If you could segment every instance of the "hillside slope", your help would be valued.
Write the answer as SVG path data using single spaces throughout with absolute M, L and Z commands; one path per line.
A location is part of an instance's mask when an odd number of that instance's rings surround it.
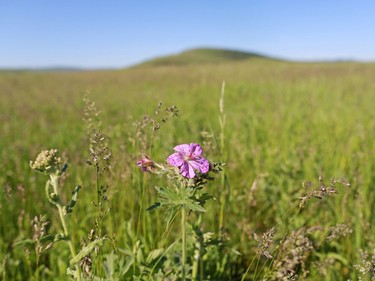
M 179 54 L 156 58 L 145 62 L 140 65 L 151 65 L 155 66 L 166 65 L 178 65 L 197 64 L 201 64 L 203 63 L 208 64 L 228 62 L 235 61 L 240 61 L 249 59 L 254 58 L 259 58 L 270 59 L 272 58 L 255 53 L 241 51 L 221 49 L 203 48 L 199 48 L 186 51 Z

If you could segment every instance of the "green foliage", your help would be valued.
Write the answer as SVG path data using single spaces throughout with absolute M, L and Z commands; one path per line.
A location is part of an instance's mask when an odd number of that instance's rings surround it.
M 73 191 L 72 194 L 72 198 L 70 202 L 65 206 L 63 208 L 65 214 L 71 213 L 73 211 L 73 207 L 74 207 L 78 199 L 78 195 L 79 191 L 81 188 L 81 186 L 77 185 Z
M 207 159 L 226 162 L 224 181 L 209 181 L 201 193 L 191 194 L 182 202 L 207 212 L 193 212 L 188 216 L 187 249 L 188 278 L 196 274 L 198 280 L 241 280 L 250 264 L 246 280 L 261 280 L 267 274 L 293 260 L 292 248 L 302 241 L 307 254 L 295 255 L 301 263 L 293 268 L 303 281 L 303 269 L 308 273 L 304 280 L 353 280 L 371 278 L 371 258 L 374 246 L 375 206 L 374 184 L 375 166 L 373 133 L 375 125 L 374 64 L 344 63 L 291 63 L 258 58 L 233 62 L 226 59 L 214 64 L 182 64 L 178 67 L 167 65 L 145 65 L 127 70 L 82 72 L 1 72 L 0 77 L 0 161 L 0 276 L 5 280 L 65 280 L 71 256 L 59 223 L 58 215 L 45 197 L 45 177 L 30 170 L 29 161 L 42 150 L 49 146 L 58 148 L 71 167 L 60 176 L 61 189 L 58 197 L 52 196 L 53 186 L 47 183 L 47 192 L 52 202 L 73 207 L 74 212 L 66 216 L 72 242 L 77 250 L 80 240 L 89 233 L 98 214 L 106 215 L 100 224 L 107 242 L 101 246 L 101 259 L 93 249 L 89 255 L 101 268 L 94 274 L 108 280 L 178 280 L 181 276 L 181 250 L 180 233 L 174 217 L 180 210 L 176 200 L 181 200 L 178 194 L 164 194 L 167 181 L 142 173 L 135 164 L 141 151 L 162 164 L 175 144 L 194 142 L 202 143 Z M 91 155 L 86 133 L 90 128 L 81 120 L 84 116 L 82 98 L 88 90 L 102 113 L 100 126 L 107 137 Z M 350 188 L 337 187 L 337 194 L 320 200 L 313 196 L 321 194 L 320 181 L 306 189 L 302 184 L 307 180 L 316 180 L 319 176 L 338 179 L 345 178 L 351 184 Z M 160 100 L 179 107 L 179 117 L 163 122 L 160 112 L 153 125 L 144 115 L 152 116 L 152 110 Z M 275 232 L 268 249 L 274 261 L 258 253 L 258 242 L 254 238 L 254 232 L 260 236 L 273 226 Z M 44 214 L 49 222 L 44 235 L 34 241 L 32 218 Z M 220 86 L 224 78 L 226 82 L 225 95 L 225 132 L 218 123 Z M 164 211 L 144 212 L 155 201 L 173 209 L 168 216 Z M 44 249 L 53 241 L 60 241 L 37 257 L 37 242 Z M 100 164 L 100 177 L 104 167 L 108 172 L 97 185 L 96 173 Z M 110 143 L 112 161 L 107 165 L 105 148 Z M 98 198 L 104 205 L 101 210 L 88 207 L 93 202 L 98 205 Z M 310 196 L 303 208 L 299 211 L 300 197 Z M 71 189 L 80 185 L 78 204 Z M 220 209 L 224 200 L 223 221 L 219 227 Z M 203 205 L 203 201 L 210 199 L 205 193 L 219 199 Z M 162 198 L 153 186 L 164 186 Z M 91 141 L 100 141 L 100 132 L 96 131 Z M 225 139 L 225 146 L 221 146 L 221 133 Z M 307 231 L 313 227 L 321 229 L 311 233 Z M 86 165 L 88 158 L 96 169 Z M 277 248 L 285 251 L 277 256 Z M 95 163 L 95 155 L 102 157 Z M 181 192 L 192 192 L 189 187 Z M 157 123 L 159 127 L 156 134 L 154 128 Z M 199 215 L 202 221 L 196 225 Z M 196 264 L 195 254 L 200 257 Z
M 179 188 L 171 189 L 159 187 L 155 187 L 158 192 L 160 200 L 159 204 L 155 203 L 160 206 L 165 206 L 172 209 L 178 206 L 185 206 L 188 210 L 200 212 L 205 212 L 205 209 L 201 206 L 199 201 L 193 197 L 195 190 L 192 188 Z
M 94 249 L 95 247 L 102 246 L 103 244 L 103 238 L 99 239 L 97 239 L 90 243 L 86 246 L 70 260 L 70 265 L 73 266 L 75 265 L 86 256 L 90 254 Z

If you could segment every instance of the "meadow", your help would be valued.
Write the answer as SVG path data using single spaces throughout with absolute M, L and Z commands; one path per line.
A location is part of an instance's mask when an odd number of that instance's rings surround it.
M 375 125 L 375 64 L 350 62 L 302 63 L 272 60 L 260 58 L 216 62 L 147 64 L 121 70 L 49 72 L 7 71 L 0 72 L 0 255 L 2 280 L 67 280 L 79 272 L 83 280 L 375 280 L 375 152 L 374 147 Z M 164 196 L 159 192 L 171 186 L 170 179 L 145 167 L 146 173 L 136 163 L 145 156 L 171 171 L 166 160 L 177 144 L 199 143 L 203 149 L 203 156 L 213 163 L 225 163 L 221 171 L 212 174 L 214 179 L 197 188 L 197 194 L 207 194 L 195 200 L 195 192 L 186 196 L 196 204 L 180 219 L 187 203 L 166 203 L 152 210 L 146 210 Z M 30 166 L 40 152 L 49 149 L 57 149 L 68 170 L 58 175 L 59 200 L 70 206 L 62 216 L 53 194 L 45 189 L 48 175 L 33 170 Z M 65 232 L 60 220 L 65 220 L 69 233 Z

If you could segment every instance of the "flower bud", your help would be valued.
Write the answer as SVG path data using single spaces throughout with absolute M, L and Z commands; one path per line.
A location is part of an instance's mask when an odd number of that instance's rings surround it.
M 137 166 L 141 167 L 142 171 L 145 172 L 150 171 L 155 168 L 154 162 L 147 157 L 148 156 L 144 156 L 137 162 Z

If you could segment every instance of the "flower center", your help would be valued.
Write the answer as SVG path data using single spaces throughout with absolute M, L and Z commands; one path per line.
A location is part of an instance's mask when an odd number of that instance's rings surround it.
M 189 161 L 189 160 L 193 159 L 193 158 L 192 154 L 188 154 L 190 155 L 186 155 L 184 158 L 185 161 Z

